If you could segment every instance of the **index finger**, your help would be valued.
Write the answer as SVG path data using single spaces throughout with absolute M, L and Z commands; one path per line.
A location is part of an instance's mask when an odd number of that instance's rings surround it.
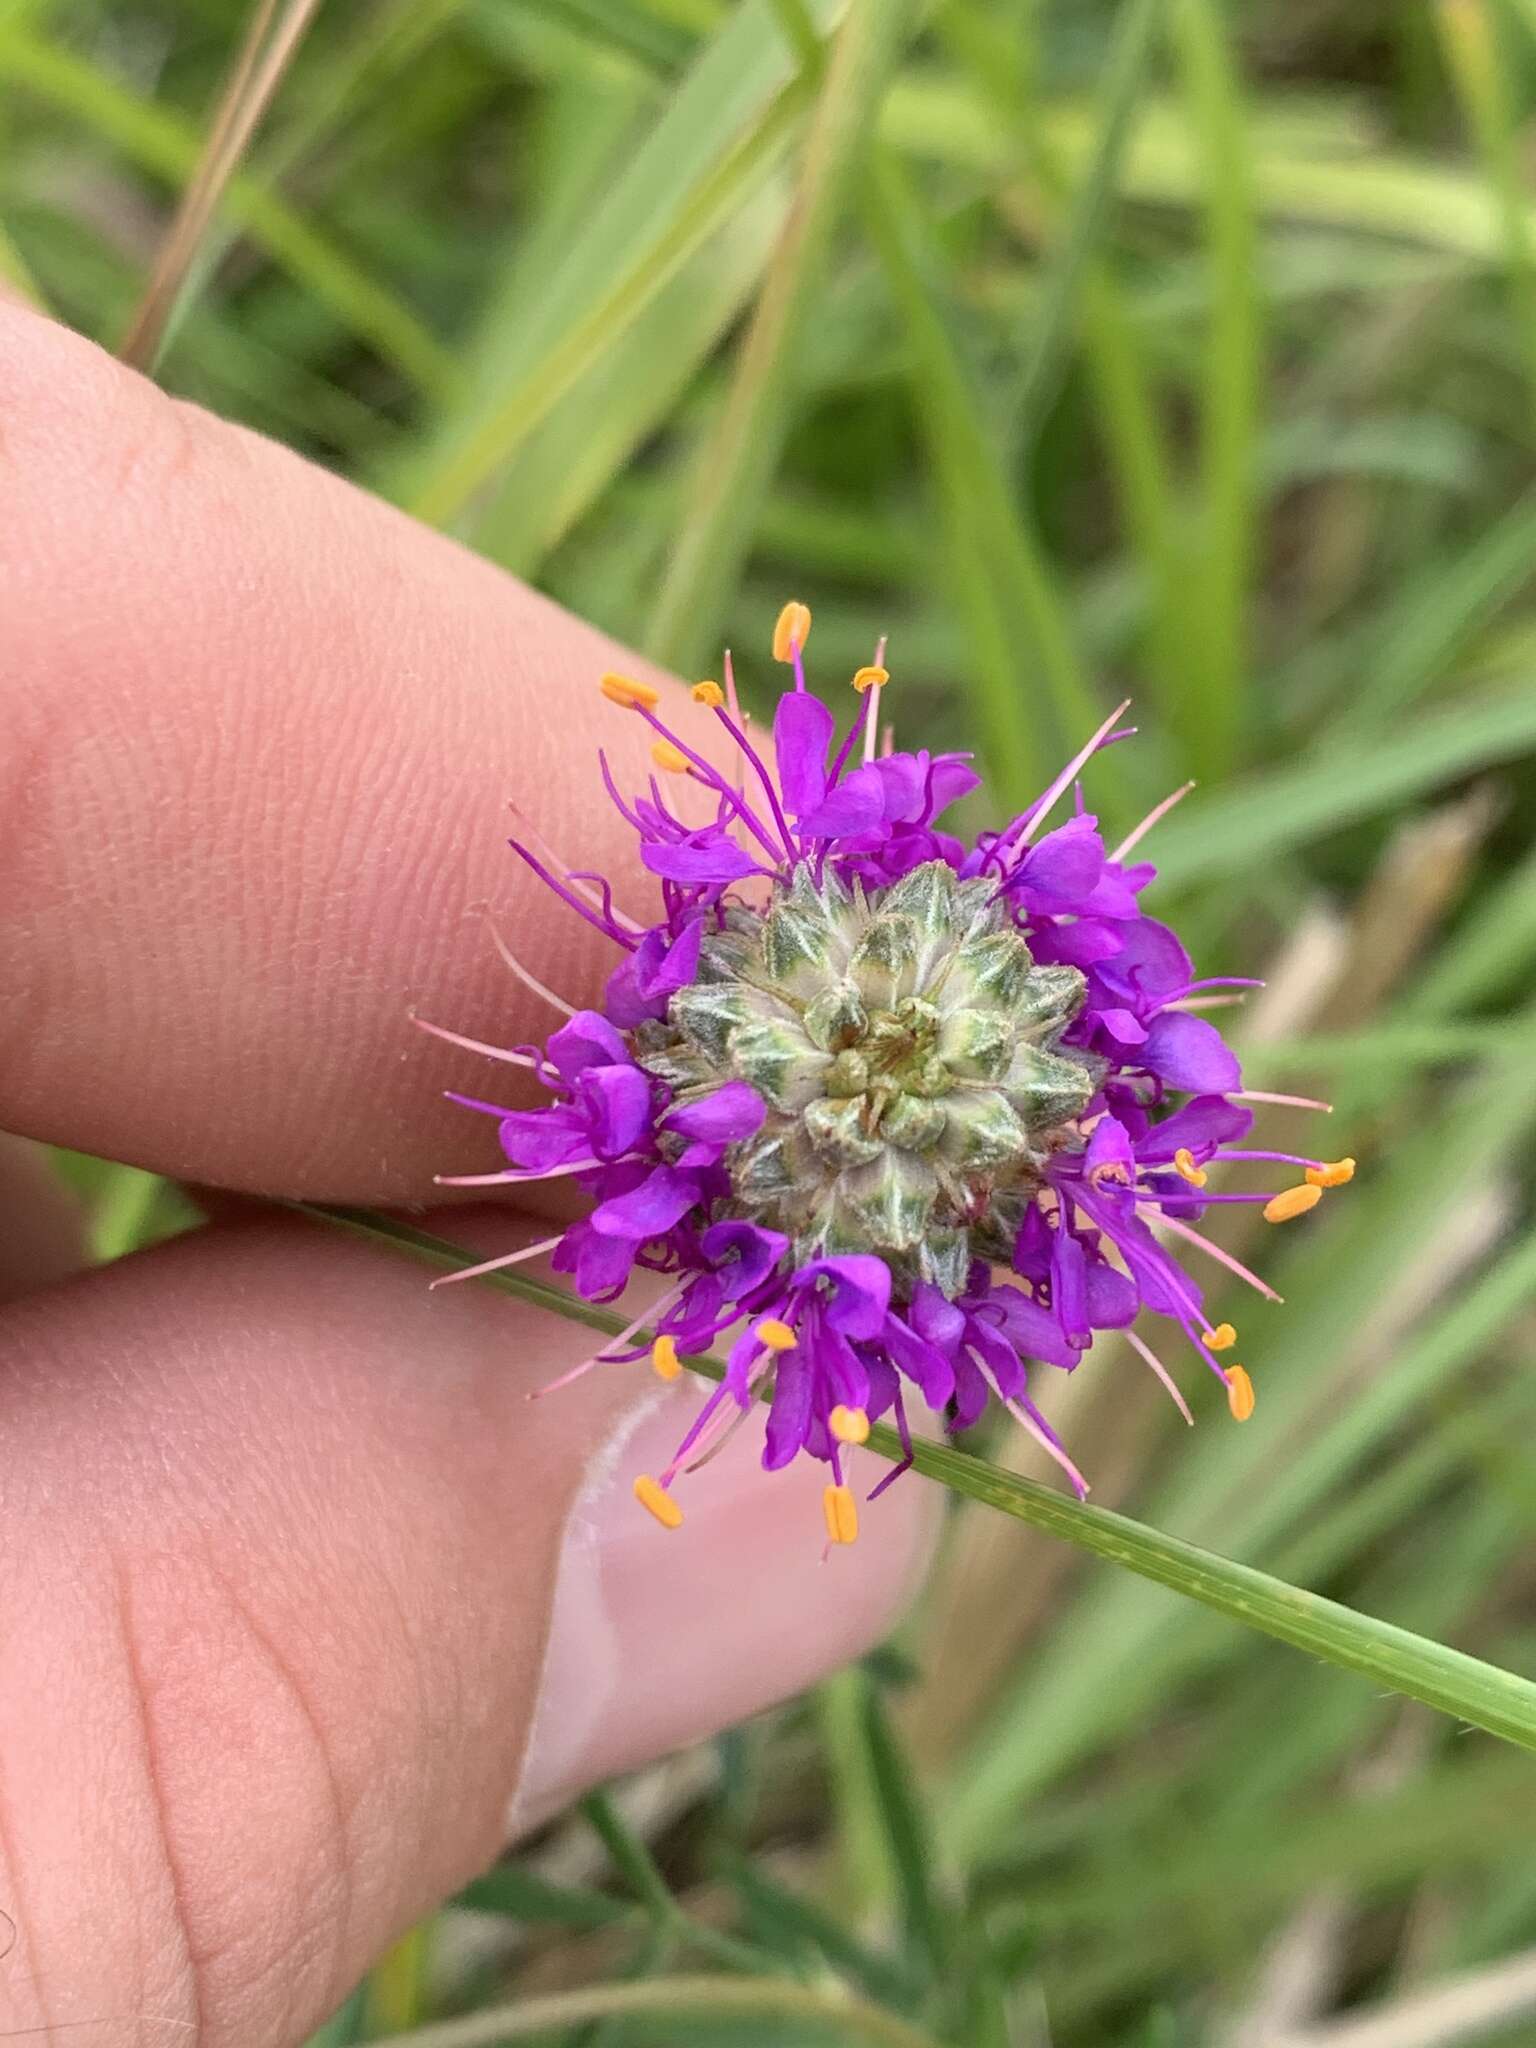
M 491 903 L 533 972 L 576 1004 L 595 998 L 614 949 L 555 902 L 505 847 L 512 797 L 574 865 L 624 871 L 631 840 L 600 789 L 595 749 L 607 745 L 626 787 L 644 775 L 646 734 L 598 697 L 596 678 L 633 657 L 477 557 L 271 443 L 167 398 L 83 340 L 0 302 L 0 465 L 7 511 L 0 547 L 6 649 L 0 698 L 0 1127 L 236 1188 L 370 1202 L 425 1197 L 434 1170 L 486 1163 L 487 1131 L 438 1098 L 445 1082 L 466 1086 L 465 1059 L 409 1029 L 411 1009 L 502 1045 L 545 1032 L 554 1020 L 498 961 L 474 905 Z

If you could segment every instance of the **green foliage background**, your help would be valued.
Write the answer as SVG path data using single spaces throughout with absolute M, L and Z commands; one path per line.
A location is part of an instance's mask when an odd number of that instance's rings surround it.
M 201 247 L 157 369 L 167 385 L 280 437 L 431 520 L 659 658 L 702 673 L 722 640 L 757 647 L 785 595 L 813 604 L 817 673 L 851 672 L 889 631 L 904 743 L 980 745 L 994 808 L 1031 791 L 1122 694 L 1135 694 L 1145 738 L 1106 761 L 1094 791 L 1113 832 L 1191 774 L 1202 786 L 1157 834 L 1166 895 L 1204 961 L 1271 976 L 1271 994 L 1236 1021 L 1251 1083 L 1329 1093 L 1362 1176 L 1307 1226 L 1263 1246 L 1286 1312 L 1243 1319 L 1259 1416 L 1184 1433 L 1129 1357 L 1104 1357 L 1070 1389 L 1072 1444 L 1107 1498 L 1153 1526 L 1518 1673 L 1536 1671 L 1535 1289 L 1526 1168 L 1536 1103 L 1536 857 L 1529 842 L 1536 729 L 1536 0 L 768 0 L 364 0 L 322 7 Z M 328 2032 L 336 2045 L 465 2018 L 422 2043 L 540 2037 L 586 2043 L 871 2041 L 1303 2047 L 1325 2014 L 1368 2008 L 1393 2043 L 1533 2040 L 1531 1987 L 1470 2034 L 1412 2001 L 1536 1940 L 1536 1762 L 966 1502 L 925 1605 L 898 1647 L 817 1696 L 588 1806 L 396 1951 Z M 0 0 L 0 267 L 108 344 L 124 333 L 245 26 L 234 0 Z M 99 1251 L 113 1257 L 180 1219 L 148 1176 L 71 1161 L 94 1198 Z

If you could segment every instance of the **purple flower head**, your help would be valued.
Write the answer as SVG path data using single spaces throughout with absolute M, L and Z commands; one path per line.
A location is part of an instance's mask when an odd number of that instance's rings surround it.
M 1253 1115 L 1236 1058 L 1204 1010 L 1234 998 L 1208 992 L 1176 933 L 1141 908 L 1156 869 L 1132 854 L 1167 802 L 1115 849 L 1074 790 L 1099 749 L 1125 736 L 1120 707 L 1026 811 L 966 843 L 936 821 L 980 781 L 964 754 L 895 751 L 881 723 L 885 646 L 859 675 L 849 724 L 805 686 L 809 610 L 786 606 L 773 645 L 793 676 L 773 715 L 771 762 L 740 713 L 731 666 L 665 717 L 654 688 L 610 674 L 603 694 L 650 729 L 655 774 L 629 798 L 600 759 L 603 786 L 637 839 L 635 872 L 618 882 L 566 864 L 530 829 L 515 850 L 559 898 L 617 948 L 602 1011 L 572 1011 L 542 1046 L 501 1052 L 429 1025 L 440 1038 L 523 1066 L 548 1099 L 529 1107 L 455 1098 L 495 1118 L 506 1169 L 458 1178 L 472 1186 L 566 1177 L 587 1203 L 553 1243 L 552 1265 L 589 1301 L 616 1301 L 639 1271 L 664 1289 L 590 1364 L 647 1357 L 665 1379 L 702 1352 L 724 1354 L 724 1377 L 703 1401 L 664 1472 L 635 1480 L 636 1496 L 669 1528 L 683 1516 L 672 1489 L 757 1402 L 764 1406 L 763 1463 L 775 1469 L 804 1454 L 825 1464 L 828 1542 L 852 1542 L 859 1522 L 851 1475 L 881 1417 L 902 1455 L 869 1498 L 912 1462 L 911 1404 L 959 1430 L 1001 1405 L 1082 1492 L 1084 1484 L 1045 1413 L 1052 1378 L 1087 1360 L 1101 1331 L 1119 1330 L 1184 1405 L 1151 1341 L 1160 1326 L 1222 1381 L 1234 1415 L 1252 1412 L 1252 1381 L 1222 1357 L 1236 1339 L 1229 1322 L 1210 1326 L 1191 1256 L 1269 1291 L 1202 1229 L 1211 1204 L 1257 1202 L 1276 1223 L 1313 1207 L 1354 1165 L 1245 1149 Z M 1257 1194 L 1222 1186 L 1229 1163 L 1288 1166 L 1301 1180 Z M 648 879 L 660 911 L 644 926 L 618 907 Z

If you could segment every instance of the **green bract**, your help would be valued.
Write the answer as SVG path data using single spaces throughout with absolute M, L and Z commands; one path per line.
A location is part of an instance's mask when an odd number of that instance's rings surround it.
M 1082 1006 L 1086 984 L 1076 968 L 1036 965 L 988 877 L 960 882 L 947 864 L 935 860 L 874 893 L 804 868 L 766 916 L 736 906 L 703 944 L 697 981 L 672 996 L 666 1022 L 641 1027 L 636 1057 L 685 1103 L 735 1079 L 749 1083 L 769 1106 L 766 1122 L 732 1159 L 732 1182 L 739 1211 L 792 1236 L 797 1260 L 859 1251 L 883 1255 L 901 1280 L 929 1280 L 951 1295 L 961 1291 L 972 1258 L 1006 1256 L 1024 1201 L 1039 1184 L 1039 1167 L 1094 1092 L 1099 1070 L 1091 1055 L 1059 1049 L 1059 1036 Z

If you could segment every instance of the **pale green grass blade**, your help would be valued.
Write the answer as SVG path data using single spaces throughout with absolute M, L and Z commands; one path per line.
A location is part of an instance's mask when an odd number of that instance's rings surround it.
M 451 356 L 394 295 L 384 289 L 292 210 L 248 178 L 235 177 L 224 198 L 225 209 L 259 247 L 331 310 L 335 318 L 423 389 L 441 392 L 451 388 L 456 376 Z M 147 104 L 88 62 L 26 31 L 0 22 L 0 67 L 10 84 L 48 100 L 160 180 L 179 186 L 197 162 L 200 140 L 196 127 L 165 108 Z
M 784 217 L 787 193 L 777 177 L 743 205 L 725 227 L 688 262 L 511 457 L 472 527 L 477 549 L 524 576 L 535 576 L 572 529 L 620 483 L 638 450 L 662 427 L 752 293 Z M 651 492 L 642 517 L 658 548 L 676 518 L 675 494 Z
M 1248 132 L 1221 10 L 1214 0 L 1175 0 L 1172 22 L 1186 87 L 1191 127 L 1201 151 L 1212 311 L 1202 374 L 1199 491 L 1188 543 L 1186 605 L 1186 673 L 1178 723 L 1187 762 L 1198 776 L 1224 774 L 1238 753 L 1247 697 L 1249 592 L 1256 548 L 1256 462 L 1261 346 L 1255 208 Z
M 1158 830 L 1148 850 L 1165 881 L 1181 885 L 1250 868 L 1298 848 L 1316 836 L 1434 790 L 1477 770 L 1536 751 L 1536 689 L 1526 688 L 1457 703 L 1407 722 L 1367 746 L 1323 746 L 1297 765 L 1260 771 L 1182 805 Z
M 916 1468 L 959 1494 L 986 1504 L 1254 1629 L 1521 1746 L 1536 1749 L 1536 1683 L 1198 1547 L 1192 1543 L 1008 1473 L 944 1444 L 920 1441 L 913 1446 Z M 466 1256 L 448 1241 L 373 1213 L 295 1202 L 296 1212 L 411 1252 L 448 1268 Z M 485 1276 L 485 1283 L 611 1335 L 624 1328 L 623 1319 L 513 1270 Z M 871 1447 L 893 1462 L 903 1454 L 895 1431 L 877 1424 L 870 1436 Z M 714 1361 L 689 1360 L 690 1365 L 716 1379 L 724 1370 Z
M 1523 158 L 1525 144 L 1510 100 L 1511 52 L 1505 48 L 1500 11 L 1486 0 L 1434 0 L 1431 12 L 1447 68 L 1498 207 L 1514 328 L 1526 365 L 1532 416 L 1536 419 L 1536 251 L 1529 198 L 1529 172 Z
M 1115 22 L 1114 37 L 1104 66 L 1094 153 L 1072 199 L 1042 278 L 1035 324 L 1014 397 L 1014 429 L 1021 453 L 1026 456 L 1035 444 L 1042 422 L 1059 389 L 1077 309 L 1120 177 L 1122 161 L 1133 127 L 1165 10 L 1165 0 L 1127 0 Z
M 1338 1475 L 1361 1439 L 1333 1438 L 1355 1400 L 1347 1365 L 1371 1306 L 1398 1287 L 1447 1206 L 1477 1191 L 1512 1157 L 1520 1156 L 1536 1117 L 1536 1072 L 1529 1048 L 1446 1105 L 1440 1119 L 1422 1119 L 1389 1158 L 1368 1162 L 1354 1204 L 1338 1209 L 1327 1235 L 1303 1241 L 1273 1278 L 1287 1299 L 1285 1307 L 1243 1311 L 1244 1350 L 1260 1392 L 1260 1409 L 1243 1433 L 1199 1431 L 1149 1505 L 1150 1514 L 1245 1553 L 1277 1539 Z M 965 1763 L 940 1811 L 951 1846 L 976 1846 L 995 1829 L 1000 1815 L 1034 1794 L 1102 1734 L 1109 1735 L 1158 1697 L 1197 1641 L 1169 1626 L 1169 1615 L 1122 1585 L 1107 1582 L 1082 1603 L 1073 1627 L 1038 1655 Z M 1368 1395 L 1360 1437 L 1377 1438 L 1417 1395 L 1456 1365 L 1526 1299 L 1536 1272 L 1535 1242 L 1427 1336 L 1423 1352 Z
M 498 334 L 495 359 L 484 364 L 470 403 L 445 415 L 393 492 L 419 515 L 437 524 L 457 521 L 558 402 L 653 301 L 660 290 L 755 192 L 787 148 L 808 104 L 765 6 L 746 0 L 701 54 L 625 168 L 574 236 L 569 248 L 515 324 Z
M 1382 148 L 1342 103 L 1340 107 L 1310 108 L 1300 117 L 1281 103 L 1281 111 L 1252 105 L 1246 125 L 1252 168 L 1254 203 L 1260 218 L 1332 227 L 1476 259 L 1488 265 L 1502 261 L 1508 243 L 1499 208 L 1483 175 Z M 881 133 L 911 154 L 994 176 L 1006 172 L 1010 145 L 1005 128 L 970 88 L 950 79 L 911 73 L 905 76 L 887 101 Z M 1163 98 L 1145 106 L 1125 158 L 1118 196 L 1127 201 L 1191 210 L 1201 205 L 1204 189 L 1200 144 L 1181 108 Z M 1050 108 L 1042 119 L 1042 144 L 1079 172 L 1091 159 L 1098 138 L 1092 109 L 1063 101 Z M 1527 218 L 1536 226 L 1536 203 L 1527 202 Z
M 663 664 L 688 673 L 711 659 L 728 598 L 750 545 L 759 508 L 772 479 L 788 422 L 790 393 L 800 335 L 811 315 L 813 295 L 821 283 L 831 238 L 903 40 L 906 0 L 861 0 L 845 15 L 824 72 L 807 133 L 795 194 L 739 356 L 723 413 L 699 454 L 694 482 L 645 633 L 646 651 Z
M 1022 805 L 1103 717 L 1089 686 L 1059 590 L 1010 479 L 1000 464 L 996 440 L 943 304 L 929 228 L 917 193 L 895 154 L 877 151 L 871 158 L 867 211 L 869 231 L 906 332 L 913 359 L 913 395 L 927 440 L 951 562 L 960 571 L 974 661 L 966 680 L 982 749 L 996 796 L 1007 806 Z
M 1329 742 L 1342 748 L 1375 732 L 1412 704 L 1443 676 L 1479 634 L 1530 582 L 1536 555 L 1536 493 L 1526 493 L 1510 510 L 1475 534 L 1431 574 L 1395 593 L 1377 642 L 1351 660 L 1345 687 L 1336 689 L 1334 714 L 1328 722 Z

